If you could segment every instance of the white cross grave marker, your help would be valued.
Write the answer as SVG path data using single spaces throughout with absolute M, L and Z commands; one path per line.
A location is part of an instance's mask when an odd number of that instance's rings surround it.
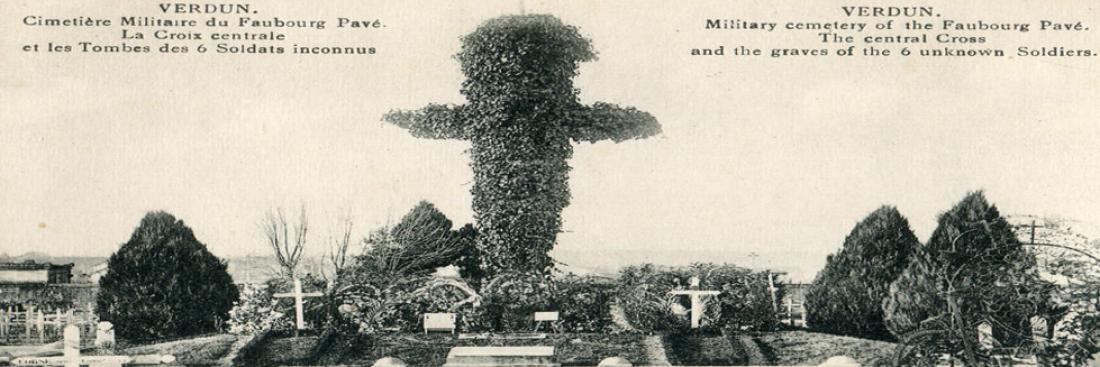
M 702 296 L 708 295 L 715 296 L 719 295 L 722 291 L 710 290 L 688 289 L 690 290 L 674 290 L 669 293 L 673 295 L 689 295 L 691 298 L 691 328 L 699 328 L 702 315 L 705 307 L 705 303 Z M 700 283 L 699 278 L 693 276 L 690 280 L 691 288 L 698 288 Z
M 305 330 L 303 305 L 304 297 L 319 297 L 324 295 L 320 292 L 304 293 L 302 292 L 301 283 L 299 279 L 295 277 L 294 282 L 294 289 L 293 293 L 277 293 L 273 295 L 273 297 L 280 298 L 286 298 L 293 297 L 295 301 L 296 327 L 297 330 Z

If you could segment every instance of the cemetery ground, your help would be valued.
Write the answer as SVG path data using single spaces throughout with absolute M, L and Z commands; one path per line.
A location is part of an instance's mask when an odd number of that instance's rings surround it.
M 595 366 L 606 357 L 621 357 L 637 365 L 733 366 L 740 365 L 817 365 L 835 355 L 848 355 L 864 366 L 888 366 L 895 346 L 891 343 L 793 329 L 773 332 L 695 332 L 689 331 L 649 334 L 633 332 L 607 333 L 554 333 L 535 335 L 528 333 L 507 333 L 479 334 L 475 337 L 447 333 L 383 332 L 368 334 L 346 334 L 305 331 L 300 337 L 287 330 L 245 334 L 222 333 L 150 343 L 135 343 L 122 340 L 112 349 L 88 349 L 82 354 L 92 356 L 173 355 L 178 366 L 216 366 L 221 365 L 264 366 L 324 365 L 370 366 L 383 357 L 399 358 L 411 366 L 443 366 L 450 350 L 455 347 L 484 346 L 554 346 L 555 360 L 563 366 Z
M 219 360 L 231 353 L 234 346 L 239 340 L 247 339 L 247 336 L 223 333 L 206 335 L 178 340 L 160 341 L 153 343 L 129 343 L 121 340 L 113 350 L 103 349 L 97 349 L 84 354 L 93 355 L 173 355 L 176 359 L 177 363 L 185 365 L 214 365 L 219 364 Z
M 451 348 L 463 346 L 554 346 L 556 360 L 563 366 L 595 366 L 604 358 L 616 356 L 624 358 L 636 365 L 732 366 L 741 365 L 818 365 L 834 355 L 848 355 L 864 366 L 889 366 L 894 347 L 892 343 L 797 330 L 759 333 L 735 333 L 677 332 L 662 334 L 622 333 L 577 333 L 547 334 L 545 339 L 528 339 L 503 333 L 486 338 L 462 339 L 458 334 L 399 332 L 351 335 L 307 333 L 297 337 L 287 331 L 269 332 L 252 340 L 250 336 L 230 334 L 215 334 L 180 340 L 147 344 L 120 344 L 112 354 L 104 351 L 95 354 L 141 355 L 146 354 L 170 354 L 177 357 L 177 363 L 189 366 L 237 365 L 244 366 L 286 366 L 323 365 L 368 366 L 385 357 L 399 358 L 411 366 L 443 366 Z M 655 351 L 649 350 L 645 339 L 658 340 L 666 361 L 652 360 Z

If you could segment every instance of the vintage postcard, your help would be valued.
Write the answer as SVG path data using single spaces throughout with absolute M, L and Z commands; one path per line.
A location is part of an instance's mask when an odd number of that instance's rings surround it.
M 0 365 L 471 366 L 1100 366 L 1100 14 L 1095 1 L 870 2 L 822 1 L 495 0 L 166 2 L 3 0 L 0 11 Z

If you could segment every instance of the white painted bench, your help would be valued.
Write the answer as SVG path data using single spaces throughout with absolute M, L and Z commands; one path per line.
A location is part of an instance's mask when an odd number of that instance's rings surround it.
M 423 322 L 424 332 L 427 333 L 431 331 L 448 331 L 454 335 L 456 328 L 456 314 L 452 313 L 427 313 L 423 315 Z

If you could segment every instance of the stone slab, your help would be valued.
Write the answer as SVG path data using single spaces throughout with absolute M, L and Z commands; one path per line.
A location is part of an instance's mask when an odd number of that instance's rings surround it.
M 561 365 L 554 360 L 554 346 L 523 346 L 519 347 L 511 346 L 487 346 L 485 347 L 454 347 L 449 353 L 444 367 L 557 367 Z
M 534 321 L 559 321 L 559 312 L 534 312 Z
M 465 339 L 488 340 L 492 339 L 503 340 L 521 340 L 544 339 L 548 336 L 544 333 L 460 333 L 457 339 Z

